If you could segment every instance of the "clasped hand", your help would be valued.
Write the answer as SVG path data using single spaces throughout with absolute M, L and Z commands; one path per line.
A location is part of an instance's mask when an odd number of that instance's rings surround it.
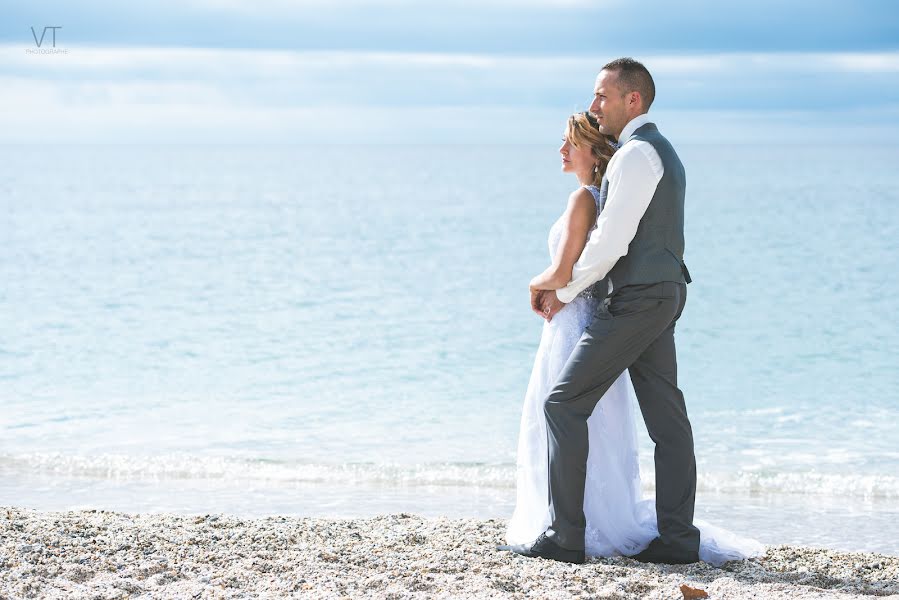
M 541 290 L 530 288 L 530 301 L 532 310 L 548 322 L 552 320 L 552 318 L 565 304 L 559 300 L 555 290 Z

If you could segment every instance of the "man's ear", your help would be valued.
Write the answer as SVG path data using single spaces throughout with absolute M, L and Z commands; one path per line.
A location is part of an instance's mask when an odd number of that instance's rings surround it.
M 628 106 L 638 110 L 642 107 L 642 99 L 638 91 L 631 91 L 628 96 Z

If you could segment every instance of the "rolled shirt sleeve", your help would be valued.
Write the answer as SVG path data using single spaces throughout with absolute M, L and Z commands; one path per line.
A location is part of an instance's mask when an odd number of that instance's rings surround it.
M 636 233 L 637 228 L 651 201 L 664 171 L 660 157 L 651 144 L 640 140 L 632 140 L 625 143 L 614 155 L 608 166 L 607 176 L 609 185 L 607 199 L 602 212 L 598 215 L 596 228 L 592 230 L 579 259 L 573 267 L 572 278 L 567 286 L 556 291 L 561 302 L 569 303 L 583 290 L 606 276 L 620 258 L 627 253 L 629 245 Z

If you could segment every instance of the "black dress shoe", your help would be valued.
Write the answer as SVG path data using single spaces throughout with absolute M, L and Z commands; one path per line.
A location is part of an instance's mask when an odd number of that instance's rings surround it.
M 533 544 L 527 545 L 505 545 L 497 546 L 497 550 L 508 551 L 525 556 L 534 558 L 539 557 L 568 563 L 581 564 L 585 563 L 585 554 L 583 550 L 578 551 L 565 549 L 558 545 L 542 533 Z
M 660 538 L 654 538 L 646 549 L 635 555 L 628 557 L 641 562 L 659 564 L 687 564 L 699 562 L 698 552 L 686 551 L 676 551 L 663 542 Z

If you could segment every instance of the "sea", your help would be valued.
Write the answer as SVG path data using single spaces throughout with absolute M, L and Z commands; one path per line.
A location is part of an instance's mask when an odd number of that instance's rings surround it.
M 515 506 L 515 450 L 521 407 L 544 322 L 529 310 L 527 282 L 548 265 L 547 234 L 577 182 L 560 171 L 556 145 L 233 145 L 122 145 L 6 145 L 0 152 L 0 506 L 207 514 L 361 517 L 387 513 L 507 519 Z M 677 145 L 687 171 L 686 260 L 693 278 L 676 336 L 680 380 L 693 426 L 699 475 L 696 517 L 765 542 L 899 554 L 899 147 L 849 144 Z M 638 420 L 644 496 L 654 495 L 652 443 Z

